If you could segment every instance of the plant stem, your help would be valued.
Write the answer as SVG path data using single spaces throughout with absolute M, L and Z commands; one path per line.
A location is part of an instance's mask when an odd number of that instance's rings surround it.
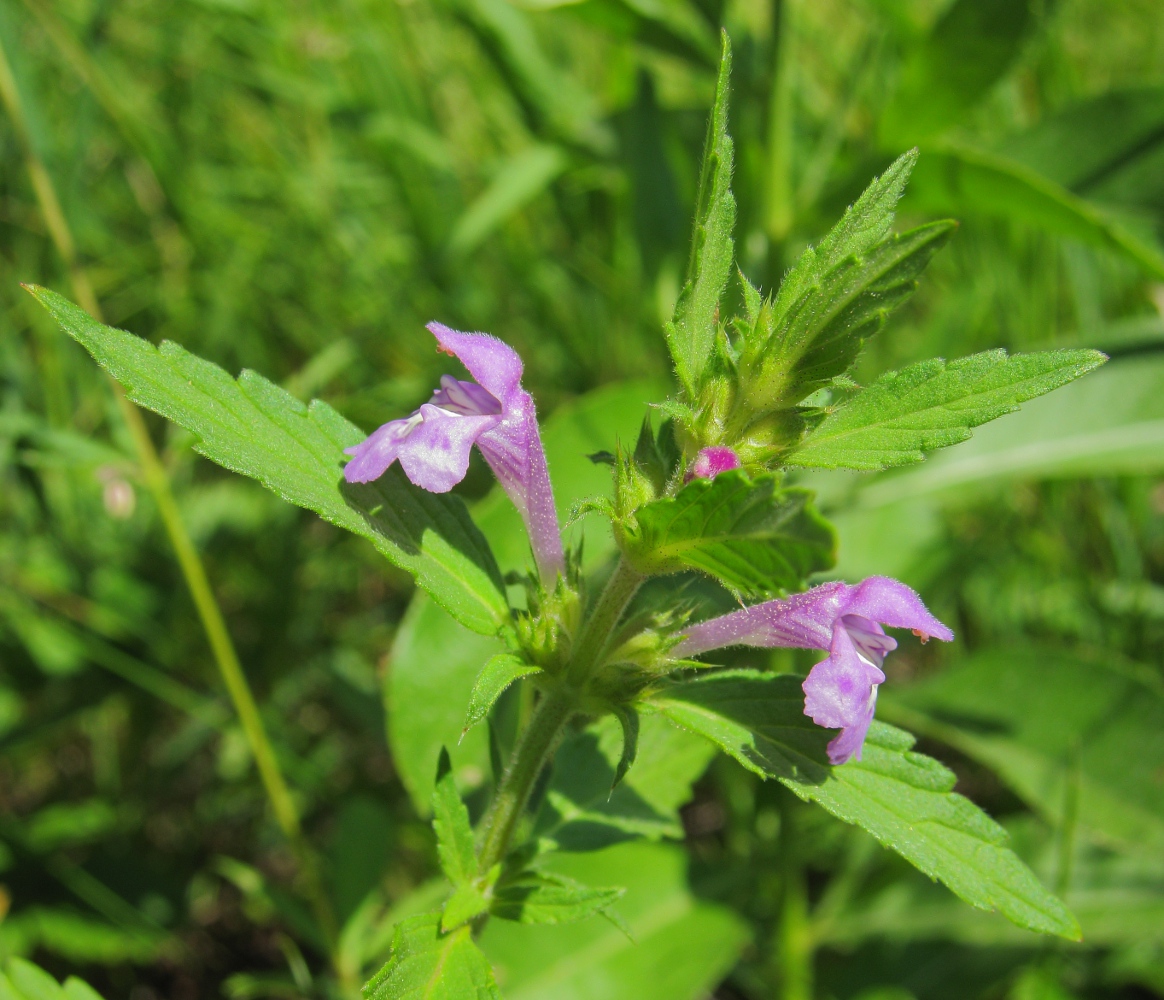
M 622 557 L 604 588 L 589 617 L 581 629 L 575 642 L 573 656 L 569 667 L 568 676 L 571 683 L 581 686 L 598 663 L 623 612 L 645 578 Z
M 481 873 L 488 872 L 508 851 L 512 837 L 539 774 L 552 755 L 562 734 L 564 727 L 577 708 L 577 699 L 566 689 L 554 689 L 545 694 L 535 709 L 513 752 L 483 824 L 483 835 L 479 864 Z
M 297 854 L 308 882 L 310 896 L 326 940 L 333 943 L 336 933 L 335 920 L 318 876 L 318 867 L 302 835 L 298 814 L 278 763 L 203 565 L 182 518 L 167 475 L 151 439 L 140 410 L 127 398 L 121 386 L 111 380 L 118 407 L 133 440 L 143 481 L 152 494 L 257 767 L 277 822 Z M 81 307 L 99 321 L 103 313 L 86 270 L 76 254 L 76 245 L 52 180 L 31 139 L 19 92 L 6 53 L 0 44 L 0 98 L 8 112 L 23 147 L 26 167 L 51 240 L 68 272 L 72 289 Z

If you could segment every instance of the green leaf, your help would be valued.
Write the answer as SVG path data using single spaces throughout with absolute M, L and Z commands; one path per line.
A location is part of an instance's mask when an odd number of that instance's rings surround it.
M 854 498 L 861 508 L 870 509 L 947 491 L 963 492 L 968 488 L 1007 480 L 1129 474 L 1152 474 L 1164 468 L 1164 395 L 1159 391 L 1164 379 L 1164 357 L 1149 356 L 1110 362 L 1088 377 L 1026 405 L 977 432 L 972 439 L 930 459 L 919 468 L 884 475 L 863 483 Z
M 1029 0 L 957 0 L 944 14 L 931 33 L 907 57 L 901 71 L 898 88 L 880 123 L 880 134 L 884 143 L 900 148 L 953 125 L 978 103 L 1012 64 L 1033 22 Z
M 1106 357 L 1096 351 L 1081 350 L 1044 352 L 1008 356 L 1001 348 L 949 362 L 937 358 L 880 377 L 876 382 L 836 408 L 785 461 L 791 466 L 874 470 L 923 461 L 924 452 L 954 444 L 971 437 L 970 428 L 1014 411 L 1020 403 L 1070 382 L 1103 363 Z
M 364 1000 L 502 1000 L 488 961 L 473 940 L 470 927 L 465 925 L 445 934 L 440 930 L 440 914 L 430 913 L 407 919 L 396 926 L 390 961 L 363 987 Z
M 687 277 L 680 294 L 672 321 L 665 328 L 668 345 L 679 380 L 691 395 L 696 392 L 713 351 L 719 325 L 719 302 L 731 270 L 733 249 L 732 236 L 736 215 L 736 204 L 731 189 L 734 145 L 727 131 L 729 82 L 732 58 L 727 32 L 722 33 L 722 51 L 714 101 L 705 144 Z
M 709 995 L 729 972 L 750 936 L 746 924 L 728 909 L 696 898 L 688 887 L 688 855 L 677 845 L 627 843 L 596 853 L 555 855 L 546 862 L 553 872 L 588 885 L 625 885 L 626 893 L 613 909 L 626 922 L 631 938 L 601 915 L 562 925 L 522 926 L 506 921 L 490 921 L 481 937 L 481 945 L 505 983 L 506 1000 L 698 1000 Z
M 474 878 L 477 874 L 477 862 L 468 810 L 462 801 L 453 776 L 448 752 L 442 748 L 433 800 L 433 824 L 438 840 L 438 856 L 442 870 L 456 887 Z
M 755 596 L 799 589 L 809 574 L 832 567 L 835 556 L 835 538 L 831 528 L 811 504 L 811 492 L 797 489 L 778 490 L 776 477 L 764 474 L 753 480 L 738 469 L 708 480 L 696 479 L 684 486 L 676 496 L 655 501 L 640 508 L 626 530 L 625 553 L 635 567 L 644 573 L 663 574 L 689 569 L 704 571 L 734 590 Z
M 1047 232 L 1113 251 L 1137 264 L 1147 274 L 1164 279 L 1164 252 L 1151 241 L 1144 239 L 1094 205 L 1027 166 L 992 152 L 945 144 L 942 148 L 928 150 L 918 165 L 908 199 L 910 209 L 928 212 L 981 213 L 1033 226 Z
M 355 487 L 342 480 L 343 449 L 359 442 L 365 435 L 330 407 L 316 400 L 308 408 L 288 393 L 253 372 L 244 371 L 236 382 L 222 369 L 167 341 L 158 349 L 140 337 L 100 324 L 61 296 L 34 285 L 29 289 L 67 333 L 79 342 L 124 387 L 130 399 L 196 434 L 198 452 L 228 469 L 255 478 L 286 501 L 314 511 L 327 520 L 368 539 L 393 563 L 416 576 L 418 584 L 464 625 L 483 634 L 495 634 L 510 618 L 501 578 L 490 549 L 457 496 L 430 494 L 411 485 L 396 465 L 376 482 Z
M 1138 161 L 1158 152 L 1164 142 L 1164 87 L 1157 85 L 1109 91 L 1067 106 L 1045 117 L 1030 129 L 1002 140 L 997 148 L 1000 154 L 1029 167 L 1070 190 L 1094 192 L 1105 189 L 1122 174 L 1135 167 Z
M 498 653 L 488 660 L 478 676 L 470 696 L 463 732 L 467 731 L 487 716 L 493 705 L 503 692 L 515 681 L 540 671 L 541 668 L 525 663 L 521 658 L 509 653 Z
M 640 719 L 638 714 L 634 709 L 627 706 L 620 705 L 615 708 L 614 713 L 619 722 L 622 733 L 622 747 L 612 784 L 612 790 L 619 785 L 624 778 L 636 759 L 640 726 Z
M 913 736 L 885 724 L 873 723 L 861 759 L 836 768 L 828 766 L 825 746 L 833 732 L 814 725 L 804 714 L 804 697 L 798 677 L 743 671 L 728 671 L 669 685 L 650 701 L 671 719 L 709 738 L 745 767 L 765 777 L 775 777 L 803 799 L 816 802 L 838 818 L 860 826 L 932 878 L 940 880 L 965 901 L 984 909 L 999 911 L 1021 926 L 1078 940 L 1079 928 L 1073 917 L 1006 845 L 1006 831 L 968 800 L 952 791 L 956 776 L 938 762 L 912 751 Z
M 715 751 L 708 743 L 656 714 L 641 717 L 637 745 L 636 764 L 615 788 L 614 777 L 626 743 L 620 723 L 608 715 L 580 733 L 569 735 L 555 756 L 552 779 L 533 833 L 541 844 L 565 851 L 590 851 L 632 838 L 682 838 L 683 832 L 677 809 L 690 800 L 692 785 L 704 771 Z
M 489 913 L 500 918 L 524 924 L 557 924 L 574 922 L 604 912 L 625 894 L 625 889 L 591 887 L 562 875 L 524 869 L 509 876 L 503 874 L 495 889 Z
M 64 992 L 53 976 L 28 960 L 18 957 L 12 957 L 6 964 L 7 979 L 14 995 L 19 1000 L 66 1000 Z M 0 992 L 4 988 L 0 984 Z
M 1093 657 L 1042 647 L 986 650 L 952 666 L 926 682 L 888 693 L 884 713 L 944 742 L 995 771 L 1009 787 L 1055 826 L 1062 822 L 1064 803 L 1073 799 L 1077 824 L 1098 841 L 1157 858 L 1164 854 L 1164 735 L 1164 689 L 1154 668 L 1132 669 L 1107 656 Z
M 795 279 L 808 287 L 781 312 L 784 289 L 778 294 L 770 335 L 747 345 L 741 361 L 745 397 L 752 410 L 762 412 L 791 407 L 844 372 L 854 362 L 864 341 L 881 330 L 890 315 L 914 293 L 919 277 L 935 253 L 946 244 L 957 224 L 942 220 L 885 239 L 860 254 L 848 254 L 827 271 L 812 261 L 805 263 L 806 274 Z M 837 250 L 843 253 L 845 245 L 842 241 Z

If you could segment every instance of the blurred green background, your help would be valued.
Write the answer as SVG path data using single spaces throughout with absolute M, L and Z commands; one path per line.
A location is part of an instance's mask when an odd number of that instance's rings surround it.
M 89 285 L 110 324 L 179 344 L 232 370 L 253 367 L 305 399 L 318 394 L 367 429 L 418 405 L 444 369 L 422 324 L 431 319 L 499 335 L 520 349 L 540 411 L 564 427 L 556 469 L 578 459 L 567 429 L 588 420 L 588 448 L 634 432 L 649 385 L 668 384 L 663 336 L 683 268 L 721 25 L 735 46 L 731 127 L 736 142 L 739 266 L 766 291 L 892 157 L 916 144 L 923 150 L 901 223 L 953 214 L 963 225 L 908 307 L 865 353 L 857 380 L 930 356 L 1082 345 L 1111 353 L 1108 366 L 916 468 L 876 477 L 810 476 L 841 530 L 841 575 L 895 574 L 916 587 L 959 637 L 947 650 L 902 643 L 879 709 L 959 772 L 960 789 L 1005 822 L 1022 854 L 1081 916 L 1084 945 L 1049 944 L 966 907 L 849 828 L 795 803 L 723 760 L 692 762 L 685 846 L 600 859 L 636 893 L 730 922 L 718 938 L 696 920 L 634 945 L 615 935 L 600 953 L 659 971 L 714 940 L 677 984 L 654 975 L 582 981 L 567 959 L 590 938 L 540 938 L 525 980 L 505 940 L 490 945 L 507 995 L 533 998 L 953 1000 L 1164 997 L 1164 26 L 1157 0 L 0 0 L 0 758 L 0 956 L 27 954 L 58 975 L 79 971 L 107 997 L 346 997 L 384 957 L 392 925 L 437 871 L 433 844 L 409 748 L 407 691 L 393 680 L 434 672 L 448 651 L 417 644 L 425 609 L 398 635 L 413 585 L 364 544 L 198 458 L 181 432 L 148 421 L 298 805 L 344 936 L 329 961 L 298 892 L 305 876 L 272 816 L 106 379 L 17 285 L 37 281 L 80 299 Z M 474 502 L 489 490 L 488 471 L 475 465 L 462 490 Z M 387 743 L 383 688 L 400 723 Z M 461 768 L 467 790 L 487 776 Z M 778 670 L 806 664 L 773 655 Z

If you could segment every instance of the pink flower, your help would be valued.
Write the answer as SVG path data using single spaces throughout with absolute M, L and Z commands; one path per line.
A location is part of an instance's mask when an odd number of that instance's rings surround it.
M 714 479 L 719 473 L 740 468 L 742 463 L 736 453 L 730 447 L 712 446 L 700 450 L 690 465 L 684 478 L 686 483 L 695 478 Z
M 886 678 L 881 668 L 886 654 L 897 647 L 896 640 L 885 634 L 883 626 L 911 629 L 925 641 L 932 637 L 951 642 L 954 634 L 927 610 L 918 595 L 906 585 L 886 577 L 870 577 L 855 587 L 841 582 L 827 583 L 784 600 L 769 601 L 691 626 L 672 654 L 686 658 L 713 649 L 734 645 L 827 649 L 829 656 L 815 665 L 803 685 L 806 713 L 820 726 L 842 730 L 828 745 L 829 759 L 835 765 L 860 757 L 864 740 L 874 715 L 878 687 Z
M 345 451 L 353 457 L 343 470 L 347 482 L 362 483 L 378 479 L 397 459 L 410 482 L 433 493 L 447 492 L 467 474 L 471 448 L 476 445 L 522 516 L 543 582 L 551 583 L 565 568 L 559 525 L 533 399 L 520 385 L 524 366 L 517 352 L 501 341 L 484 333 L 463 333 L 434 322 L 427 327 L 437 340 L 441 351 L 458 358 L 476 381 L 462 381 L 445 374 L 430 400 L 408 416 L 385 423 L 360 444 Z

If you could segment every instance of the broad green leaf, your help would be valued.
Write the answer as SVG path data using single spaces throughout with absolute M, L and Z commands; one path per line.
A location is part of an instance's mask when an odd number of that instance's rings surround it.
M 1023 647 L 984 651 L 947 669 L 922 684 L 888 692 L 884 714 L 943 741 L 992 769 L 1020 796 L 1053 824 L 1059 824 L 1069 788 L 1074 788 L 1077 823 L 1092 836 L 1127 851 L 1158 857 L 1164 852 L 1164 790 L 1159 777 L 1164 771 L 1164 689 L 1153 668 L 1125 669 L 1111 657 L 1088 657 L 1047 648 Z
M 712 354 L 718 332 L 720 299 L 731 271 L 733 248 L 732 236 L 736 215 L 736 204 L 731 189 L 731 176 L 733 168 L 733 142 L 727 131 L 729 84 L 732 58 L 730 42 L 725 31 L 722 36 L 722 53 L 715 95 L 706 138 L 687 275 L 672 321 L 666 325 L 666 338 L 679 380 L 689 393 L 695 394 Z
M 991 152 L 949 145 L 927 150 L 919 162 L 907 200 L 909 208 L 927 212 L 982 213 L 1030 225 L 1047 232 L 1113 251 L 1139 265 L 1148 275 L 1164 279 L 1164 255 L 1159 246 L 1138 235 L 1097 207 L 1027 166 Z
M 46 289 L 31 287 L 31 291 L 70 336 L 77 340 L 125 389 L 131 400 L 166 417 L 197 436 L 196 450 L 219 465 L 254 478 L 288 502 L 313 510 L 325 519 L 368 539 L 393 563 L 416 576 L 418 584 L 464 625 L 483 634 L 494 634 L 510 620 L 504 591 L 493 555 L 458 497 L 428 493 L 411 485 L 396 465 L 377 482 L 354 487 L 342 482 L 343 449 L 362 440 L 365 435 L 325 403 L 314 401 L 310 407 L 255 373 L 245 370 L 236 381 L 220 368 L 167 341 L 158 349 L 142 338 L 98 323 L 66 299 Z
M 804 714 L 804 698 L 798 677 L 743 671 L 729 671 L 669 685 L 652 698 L 652 703 L 670 719 L 707 737 L 747 768 L 764 777 L 775 777 L 803 799 L 816 802 L 840 819 L 859 826 L 972 905 L 999 911 L 1021 926 L 1077 940 L 1080 931 L 1074 918 L 1007 846 L 1006 832 L 970 801 L 952 791 L 956 777 L 940 763 L 912 751 L 913 738 L 901 730 L 876 722 L 866 740 L 862 759 L 836 768 L 828 765 L 824 747 L 833 732 L 816 726 Z
M 707 742 L 654 714 L 641 717 L 635 765 L 616 787 L 614 781 L 623 752 L 625 738 L 620 724 L 609 715 L 582 732 L 569 736 L 555 755 L 553 777 L 534 829 L 534 836 L 544 845 L 567 851 L 589 851 L 638 837 L 681 839 L 684 833 L 677 810 L 690 799 L 692 786 L 704 771 L 715 751 Z
M 544 191 L 566 168 L 568 161 L 564 151 L 554 146 L 536 145 L 515 155 L 502 164 L 494 180 L 476 200 L 468 206 L 456 225 L 450 238 L 449 250 L 456 254 L 466 254 L 474 249 L 508 218 Z
M 639 843 L 622 844 L 598 853 L 553 856 L 548 865 L 554 872 L 587 885 L 625 885 L 627 892 L 612 909 L 626 922 L 630 937 L 601 915 L 559 926 L 521 926 L 503 921 L 491 921 L 482 933 L 481 944 L 504 984 L 506 1000 L 698 1000 L 709 995 L 732 967 L 750 935 L 746 925 L 728 909 L 698 900 L 687 887 L 687 856 L 679 846 Z
M 884 113 L 879 130 L 883 143 L 899 148 L 946 129 L 964 116 L 1004 74 L 1018 53 L 1034 20 L 1029 0 L 956 0 L 939 20 L 930 34 L 907 56 L 900 75 L 897 91 Z
M 462 801 L 453 775 L 447 751 L 442 750 L 433 800 L 433 824 L 437 837 L 437 850 L 441 868 L 454 886 L 458 886 L 474 878 L 477 874 L 477 860 L 468 810 Z
M 1140 356 L 1108 363 L 1088 377 L 1064 387 L 977 431 L 972 439 L 928 460 L 924 466 L 867 480 L 852 494 L 856 506 L 868 509 L 927 495 L 1018 478 L 1036 479 L 1096 475 L 1151 474 L 1164 468 L 1164 363 L 1162 356 Z
M 1100 352 L 1083 350 L 1044 352 L 1009 356 L 999 349 L 948 362 L 932 358 L 901 371 L 888 373 L 832 412 L 785 461 L 794 466 L 875 470 L 922 461 L 926 451 L 955 444 L 972 436 L 969 429 L 1015 410 L 1020 403 L 1055 389 L 1095 368 L 1106 360 Z
M 509 653 L 498 653 L 487 661 L 478 676 L 471 693 L 463 730 L 465 732 L 485 718 L 500 695 L 515 681 L 540 671 L 540 668 L 526 663 L 518 657 Z
M 390 960 L 363 988 L 365 1000 L 502 1000 L 488 961 L 473 940 L 470 927 L 464 926 L 445 934 L 440 930 L 440 914 L 430 913 L 411 918 L 397 925 Z
M 7 979 L 16 1000 L 67 1000 L 62 988 L 50 974 L 33 963 L 20 957 L 12 957 L 6 964 Z
M 1164 142 L 1164 88 L 1158 85 L 1109 91 L 1067 106 L 1051 114 L 1026 131 L 1003 139 L 998 146 L 999 153 L 1032 169 L 1068 189 L 1088 191 L 1102 190 L 1140 159 L 1159 149 Z
M 504 650 L 500 640 L 474 634 L 456 622 L 424 594 L 416 594 L 397 633 L 384 685 L 390 744 L 394 764 L 418 811 L 427 815 L 431 802 L 434 776 L 441 747 L 448 747 L 461 788 L 476 787 L 489 771 L 488 741 L 484 728 L 476 727 L 462 737 L 466 711 L 476 678 L 490 657 Z M 632 440 L 641 425 L 646 402 L 665 393 L 665 387 L 643 380 L 602 387 L 557 410 L 543 425 L 542 434 L 560 518 L 579 498 L 611 491 L 610 468 L 592 463 L 587 456 L 601 449 L 613 449 L 617 439 Z M 473 512 L 504 570 L 527 570 L 533 563 L 521 518 L 507 496 L 495 489 Z M 608 522 L 594 522 L 595 528 L 585 532 L 583 567 L 593 567 L 608 558 L 615 546 Z M 566 530 L 566 540 L 578 545 L 588 525 L 585 521 Z
M 516 873 L 511 877 L 502 876 L 495 889 L 489 912 L 496 917 L 524 924 L 557 924 L 574 922 L 604 912 L 624 895 L 625 890 L 621 888 L 598 888 L 589 886 L 564 876 L 526 869 Z
M 745 357 L 746 396 L 750 407 L 760 412 L 791 407 L 847 370 L 855 360 L 864 341 L 878 332 L 891 314 L 914 293 L 920 275 L 936 252 L 944 246 L 956 226 L 953 222 L 940 221 L 885 239 L 862 254 L 846 256 L 812 282 L 798 299 L 774 319 L 773 332 L 759 355 Z
M 684 486 L 675 497 L 661 499 L 643 506 L 635 514 L 635 523 L 626 528 L 625 554 L 632 564 L 644 573 L 663 574 L 692 569 L 711 575 L 735 591 L 762 596 L 801 588 L 807 575 L 830 568 L 835 558 L 835 539 L 831 528 L 811 504 L 811 493 L 798 489 L 778 490 L 775 476 L 763 475 L 753 480 L 740 470 L 720 474 L 712 480 L 696 479 Z

